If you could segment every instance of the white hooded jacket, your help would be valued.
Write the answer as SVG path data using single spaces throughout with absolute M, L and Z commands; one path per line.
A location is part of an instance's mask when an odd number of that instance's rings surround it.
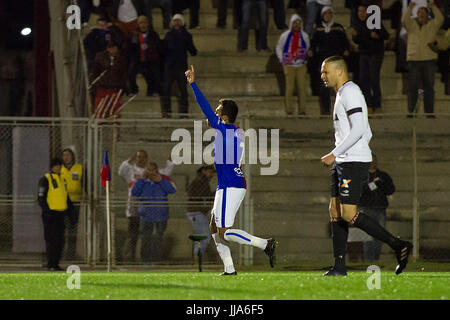
M 283 65 L 287 65 L 295 67 L 299 67 L 305 65 L 307 62 L 307 52 L 310 47 L 310 42 L 309 37 L 307 33 L 303 31 L 303 21 L 301 17 L 297 14 L 293 14 L 290 20 L 289 30 L 282 33 L 278 41 L 276 48 L 276 54 L 279 60 Z M 290 43 L 292 39 L 292 25 L 295 20 L 301 20 L 301 28 L 300 32 L 301 34 L 299 46 L 301 47 L 302 51 L 301 56 L 294 59 L 289 59 L 287 56 L 287 52 L 289 49 Z

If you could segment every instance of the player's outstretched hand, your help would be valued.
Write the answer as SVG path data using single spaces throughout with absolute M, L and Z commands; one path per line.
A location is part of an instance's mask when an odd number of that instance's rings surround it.
M 195 73 L 193 65 L 191 65 L 191 69 L 186 71 L 185 73 L 187 80 L 189 83 L 190 84 L 194 82 L 195 80 Z

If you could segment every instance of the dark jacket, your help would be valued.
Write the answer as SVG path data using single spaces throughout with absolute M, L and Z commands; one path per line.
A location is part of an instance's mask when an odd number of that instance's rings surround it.
M 384 40 L 389 39 L 389 34 L 386 30 L 383 24 L 381 24 L 381 29 L 374 29 L 372 30 L 367 27 L 366 21 L 362 21 L 358 19 L 356 24 L 356 28 L 357 36 L 353 37 L 353 41 L 358 45 L 360 54 L 366 55 L 384 53 Z M 379 38 L 377 39 L 371 37 L 371 32 L 374 32 L 378 34 Z
M 111 60 L 107 49 L 97 54 L 95 58 L 93 69 L 93 77 L 94 79 L 103 73 L 104 70 L 107 70 L 106 74 L 97 82 L 96 87 L 105 89 L 118 90 L 122 89 L 126 87 L 127 73 L 127 64 L 124 56 L 119 52 L 114 59 L 113 65 L 111 65 Z
M 133 33 L 130 39 L 129 50 L 129 59 L 133 61 L 140 62 L 159 63 L 162 58 L 162 54 L 163 50 L 162 46 L 162 42 L 157 32 L 151 29 L 150 29 L 147 34 L 145 41 L 147 49 L 145 51 L 145 61 L 141 61 L 141 50 L 140 41 L 139 37 L 141 33 L 137 32 Z
M 343 26 L 335 22 L 331 27 L 330 32 L 326 33 L 323 25 L 318 25 L 315 30 L 312 37 L 311 44 L 311 49 L 313 52 L 313 56 L 319 59 L 320 63 L 327 57 L 335 55 L 343 55 L 344 51 L 350 49 L 350 45 Z
M 364 185 L 360 202 L 360 207 L 375 208 L 387 208 L 389 204 L 388 201 L 387 196 L 393 194 L 395 191 L 395 186 L 390 176 L 386 173 L 377 169 L 376 172 L 372 173 L 369 172 L 369 178 L 368 183 L 374 182 L 376 184 L 377 188 L 373 191 L 370 189 L 368 184 Z M 375 182 L 373 181 L 378 178 Z
M 123 32 L 116 26 L 111 26 L 106 30 L 94 29 L 88 34 L 84 40 L 84 45 L 86 52 L 86 56 L 88 60 L 93 62 L 97 54 L 102 51 L 106 50 L 107 44 L 110 40 L 116 43 L 120 48 L 124 49 L 124 44 L 125 38 Z
M 164 63 L 166 68 L 170 71 L 181 70 L 185 71 L 187 68 L 187 51 L 193 56 L 197 56 L 197 50 L 193 42 L 192 35 L 183 27 L 178 31 L 174 29 L 170 30 L 166 35 L 163 41 Z
M 212 205 L 211 203 L 214 199 L 215 192 L 211 191 L 209 181 L 207 177 L 202 173 L 200 172 L 197 176 L 189 185 L 187 189 L 188 197 L 189 201 L 197 203 L 188 206 L 188 212 L 201 212 L 205 214 L 209 213 L 211 209 Z

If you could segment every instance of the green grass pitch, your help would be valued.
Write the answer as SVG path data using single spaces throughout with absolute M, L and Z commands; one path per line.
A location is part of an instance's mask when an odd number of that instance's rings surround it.
M 450 272 L 406 272 L 397 277 L 392 271 L 381 271 L 380 288 L 369 290 L 366 284 L 370 274 L 365 272 L 349 272 L 348 277 L 323 277 L 321 272 L 241 272 L 235 277 L 219 277 L 217 272 L 125 272 L 102 273 L 98 272 L 82 272 L 80 278 L 80 289 L 68 289 L 67 281 L 71 274 L 63 273 L 0 273 L 0 299 L 6 300 L 33 299 L 58 299 L 105 300 L 109 299 L 120 300 L 128 299 L 165 300 L 208 300 L 212 299 L 229 300 L 254 300 L 341 299 L 375 300 L 382 299 L 419 299 L 450 300 Z

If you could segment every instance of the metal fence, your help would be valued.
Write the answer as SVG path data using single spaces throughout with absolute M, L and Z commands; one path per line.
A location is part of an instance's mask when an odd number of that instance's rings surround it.
M 114 265 L 153 264 L 195 264 L 194 244 L 187 237 L 195 231 L 187 213 L 194 204 L 212 208 L 212 198 L 188 199 L 188 187 L 196 177 L 198 168 L 209 159 L 211 138 L 205 125 L 192 119 L 75 119 L 1 118 L 0 123 L 0 235 L 0 263 L 18 262 L 40 263 L 45 250 L 39 208 L 36 201 L 38 180 L 48 169 L 49 159 L 71 145 L 75 151 L 77 160 L 87 170 L 84 182 L 86 192 L 82 204 L 77 241 L 77 261 L 92 264 L 105 264 L 107 260 L 105 190 L 99 182 L 104 150 L 109 150 L 112 173 L 111 189 L 112 259 Z M 322 262 L 332 260 L 332 244 L 330 236 L 328 211 L 329 195 L 329 169 L 320 164 L 320 158 L 331 150 L 334 140 L 331 120 L 314 117 L 286 118 L 264 118 L 241 116 L 239 125 L 248 133 L 253 129 L 255 134 L 246 140 L 246 150 L 257 150 L 256 163 L 248 153 L 244 166 L 247 182 L 247 194 L 235 221 L 235 226 L 257 236 L 278 238 L 280 244 L 277 257 L 278 264 L 297 264 L 303 261 Z M 450 118 L 444 115 L 432 120 L 421 116 L 410 119 L 405 116 L 385 115 L 371 117 L 370 122 L 374 136 L 370 146 L 378 159 L 378 168 L 391 176 L 396 191 L 388 197 L 389 205 L 386 211 L 386 226 L 389 231 L 415 243 L 414 257 L 426 260 L 450 261 L 450 171 L 447 164 L 450 157 Z M 132 158 L 138 150 L 146 150 L 149 162 L 156 162 L 159 168 L 164 169 L 170 156 L 190 151 L 190 164 L 177 164 L 169 174 L 177 192 L 168 196 L 169 218 L 163 232 L 158 234 L 156 227 L 150 235 L 149 226 L 127 216 L 127 207 L 162 206 L 154 203 L 142 203 L 135 199 L 129 199 L 130 182 L 117 171 L 124 162 L 134 165 Z M 247 246 L 230 245 L 234 261 L 241 264 L 267 264 L 267 259 L 262 251 Z M 363 242 L 372 239 L 352 228 L 349 237 L 349 261 L 365 261 Z M 204 263 L 221 264 L 212 239 L 203 258 Z M 394 261 L 393 251 L 383 244 L 380 260 Z M 142 258 L 149 246 L 156 252 L 154 257 Z M 215 176 L 209 183 L 210 190 L 214 192 L 216 180 Z M 264 174 L 263 168 L 276 170 L 276 174 Z M 261 134 L 265 128 L 267 135 L 266 142 Z M 204 154 L 203 158 L 196 155 L 199 150 Z M 182 140 L 182 134 L 190 140 Z

